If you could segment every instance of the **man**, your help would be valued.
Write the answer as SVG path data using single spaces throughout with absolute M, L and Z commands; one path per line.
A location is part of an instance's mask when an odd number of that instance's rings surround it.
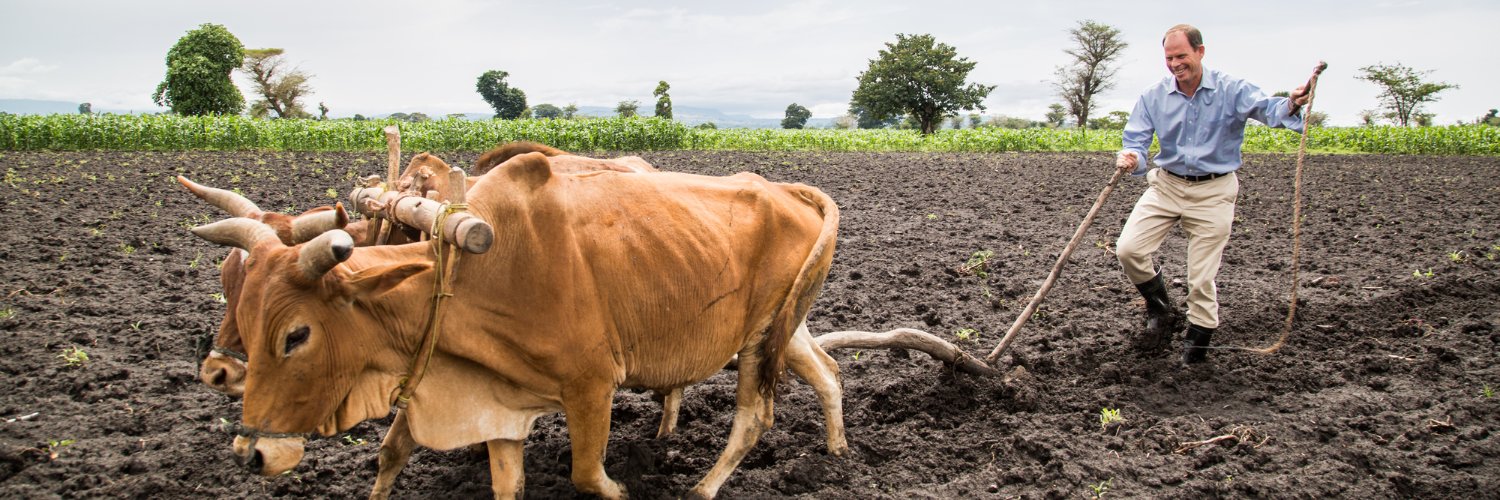
M 1235 171 L 1241 166 L 1241 149 L 1247 119 L 1253 118 L 1269 126 L 1301 131 L 1305 123 L 1298 112 L 1308 99 L 1303 85 L 1289 98 L 1269 97 L 1253 84 L 1214 70 L 1205 70 L 1201 63 L 1205 50 L 1199 30 L 1186 24 L 1171 27 L 1162 38 L 1166 64 L 1171 75 L 1144 91 L 1131 114 L 1123 134 L 1123 147 L 1117 156 L 1116 168 L 1128 170 L 1135 175 L 1146 175 L 1149 186 L 1132 211 L 1117 242 L 1117 255 L 1125 273 L 1146 299 L 1145 346 L 1157 349 L 1170 343 L 1174 324 L 1180 319 L 1152 257 L 1175 222 L 1188 234 L 1188 322 L 1183 357 L 1184 364 L 1203 362 L 1211 335 L 1219 325 L 1215 280 L 1230 233 L 1239 185 Z M 1154 161 L 1158 168 L 1147 172 L 1145 157 L 1154 133 L 1161 147 Z

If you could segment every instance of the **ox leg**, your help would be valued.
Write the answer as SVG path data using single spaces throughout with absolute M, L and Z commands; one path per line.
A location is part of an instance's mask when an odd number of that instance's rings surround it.
M 608 477 L 603 466 L 610 428 L 613 392 L 615 388 L 611 385 L 601 384 L 587 384 L 602 386 L 598 388 L 585 388 L 570 396 L 565 394 L 563 402 L 566 422 L 572 449 L 572 481 L 579 491 L 608 499 L 622 499 L 626 497 L 625 488 Z
M 725 449 L 714 466 L 688 495 L 693 498 L 714 498 L 719 489 L 758 440 L 764 431 L 772 425 L 774 420 L 772 399 L 764 397 L 760 391 L 759 365 L 762 360 L 755 346 L 740 352 L 737 388 L 736 411 L 730 436 Z
M 670 392 L 663 394 L 663 412 L 657 436 L 658 439 L 665 437 L 675 431 L 683 395 L 683 388 L 679 387 L 671 390 Z
M 394 481 L 399 473 L 407 464 L 415 446 L 415 442 L 410 433 L 405 412 L 398 410 L 396 416 L 381 444 L 378 455 L 378 470 L 376 482 L 369 496 L 370 500 L 383 500 L 388 499 L 393 487 Z
M 523 459 L 524 440 L 513 440 L 495 439 L 487 442 L 492 480 L 492 489 L 495 499 L 508 499 L 524 497 L 524 482 Z
M 792 372 L 812 386 L 818 396 L 825 419 L 828 452 L 835 456 L 843 456 L 848 450 L 845 434 L 842 406 L 842 390 L 839 378 L 839 369 L 835 360 L 820 348 L 809 332 L 804 321 L 798 328 L 788 347 L 786 360 Z

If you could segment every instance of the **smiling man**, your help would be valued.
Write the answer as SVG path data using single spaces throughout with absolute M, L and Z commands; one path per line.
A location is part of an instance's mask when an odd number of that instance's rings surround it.
M 1212 333 L 1220 325 L 1215 280 L 1230 233 L 1239 185 L 1235 172 L 1241 165 L 1241 150 L 1247 120 L 1252 118 L 1270 126 L 1302 131 L 1304 123 L 1299 111 L 1307 101 L 1304 85 L 1287 98 L 1268 96 L 1252 83 L 1202 66 L 1205 50 L 1199 30 L 1183 23 L 1168 30 L 1162 41 L 1166 65 L 1171 75 L 1143 91 L 1126 125 L 1116 167 L 1146 177 L 1149 186 L 1132 210 L 1117 243 L 1117 255 L 1127 276 L 1145 298 L 1146 316 L 1143 345 L 1154 351 L 1168 345 L 1180 317 L 1152 257 L 1174 224 L 1180 224 L 1187 237 L 1188 326 L 1185 335 L 1183 361 L 1189 364 L 1204 361 Z M 1161 147 L 1154 161 L 1158 168 L 1147 171 L 1145 157 L 1155 135 Z

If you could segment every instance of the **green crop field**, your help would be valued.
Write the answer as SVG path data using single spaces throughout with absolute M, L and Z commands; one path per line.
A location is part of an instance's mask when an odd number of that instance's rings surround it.
M 314 120 L 271 120 L 232 116 L 186 117 L 170 115 L 0 115 L 0 150 L 130 150 L 135 151 L 220 150 L 326 151 L 384 151 L 383 126 L 400 124 L 403 148 L 414 151 L 481 151 L 509 141 L 529 140 L 571 151 L 727 150 L 762 151 L 926 151 L 949 152 L 1054 151 L 1114 151 L 1120 146 L 1120 130 L 1032 129 L 987 128 L 939 131 L 925 138 L 913 130 L 853 130 L 695 129 L 674 121 L 652 118 L 625 118 L 558 120 L 472 121 L 453 119 L 412 123 L 390 121 Z M 1353 127 L 1313 128 L 1309 138 L 1309 151 L 1323 153 L 1431 154 L 1436 155 L 1500 155 L 1500 128 L 1476 125 L 1429 127 Z M 1246 132 L 1245 152 L 1296 152 L 1301 135 L 1294 132 L 1251 125 Z

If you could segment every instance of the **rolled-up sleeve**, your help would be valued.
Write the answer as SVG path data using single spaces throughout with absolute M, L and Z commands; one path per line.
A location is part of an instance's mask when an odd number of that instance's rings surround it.
M 1301 133 L 1305 126 L 1303 117 L 1300 112 L 1295 114 L 1289 113 L 1291 99 L 1283 97 L 1267 96 L 1256 86 L 1251 84 L 1245 84 L 1236 97 L 1237 106 L 1242 115 L 1255 119 L 1273 128 L 1284 128 Z
M 1137 102 L 1122 133 L 1122 149 L 1137 154 L 1137 168 L 1131 175 L 1143 175 L 1148 169 L 1148 159 L 1147 154 L 1155 132 L 1146 102 L 1147 96 L 1143 95 Z

